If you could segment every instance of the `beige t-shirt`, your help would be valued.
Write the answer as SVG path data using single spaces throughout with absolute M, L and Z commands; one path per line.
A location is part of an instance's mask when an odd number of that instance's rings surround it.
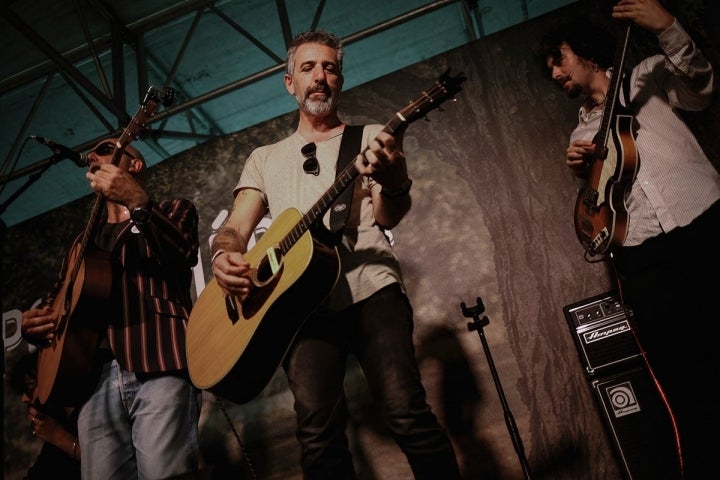
M 316 144 L 316 157 L 320 165 L 319 176 L 305 173 L 302 166 L 306 158 L 301 153 L 301 148 L 309 142 L 296 132 L 290 136 L 274 144 L 259 147 L 252 152 L 247 161 L 233 195 L 243 188 L 251 188 L 260 191 L 269 210 L 270 217 L 275 218 L 289 208 L 295 208 L 305 215 L 330 188 L 335 181 L 336 167 L 342 136 L 337 136 Z M 383 229 L 375 223 L 372 206 L 371 189 L 375 182 L 368 177 L 360 176 L 354 182 L 353 202 L 345 229 L 342 242 L 338 247 L 341 265 L 340 278 L 322 307 L 330 311 L 338 311 L 366 298 L 387 285 L 398 282 L 404 291 L 400 266 L 389 240 Z M 383 125 L 367 125 L 363 130 L 362 149 L 381 131 Z M 323 216 L 323 222 L 328 226 L 329 212 Z

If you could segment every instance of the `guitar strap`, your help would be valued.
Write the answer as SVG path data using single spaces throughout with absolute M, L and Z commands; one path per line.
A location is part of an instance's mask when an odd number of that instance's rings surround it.
M 345 225 L 351 209 L 355 182 L 352 182 L 341 194 L 331 206 L 330 211 L 330 227 L 329 231 L 321 222 L 316 222 L 315 228 L 313 228 L 313 234 L 317 237 L 324 243 L 330 246 L 334 246 L 340 243 Z M 336 168 L 336 176 L 340 174 L 354 159 L 360 152 L 364 125 L 346 125 L 342 137 Z

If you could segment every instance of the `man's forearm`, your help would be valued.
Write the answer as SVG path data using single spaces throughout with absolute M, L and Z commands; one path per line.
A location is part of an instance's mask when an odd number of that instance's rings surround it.
M 246 253 L 248 241 L 241 236 L 238 231 L 230 227 L 222 227 L 214 237 L 211 249 L 213 256 L 219 251 L 236 252 Z

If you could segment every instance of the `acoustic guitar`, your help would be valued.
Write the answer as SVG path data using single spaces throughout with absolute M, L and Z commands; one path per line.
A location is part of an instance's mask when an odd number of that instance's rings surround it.
M 256 397 L 268 383 L 284 357 L 297 333 L 307 317 L 331 292 L 340 274 L 340 260 L 336 249 L 326 245 L 314 237 L 312 229 L 346 188 L 360 175 L 351 161 L 337 176 L 334 183 L 304 216 L 295 208 L 287 209 L 274 219 L 269 228 L 258 241 L 244 256 L 251 266 L 253 287 L 246 298 L 238 298 L 224 293 L 214 278 L 210 280 L 196 301 L 189 317 L 186 346 L 188 366 L 191 380 L 198 388 L 208 390 L 237 403 L 244 403 Z M 461 74 L 452 78 L 448 70 L 426 91 L 395 115 L 384 127 L 383 132 L 395 134 L 440 105 L 461 90 L 460 85 L 466 78 Z
M 80 238 L 65 258 L 65 277 L 52 305 L 55 327 L 55 340 L 49 345 L 44 346 L 39 350 L 36 395 L 35 400 L 42 404 L 50 403 L 65 406 L 79 406 L 89 395 L 97 383 L 98 373 L 93 360 L 100 334 L 106 326 L 103 320 L 103 308 L 109 296 L 112 285 L 109 253 L 97 249 L 89 244 L 106 200 L 101 194 L 97 194 L 86 226 Z M 174 100 L 174 91 L 168 88 L 163 91 L 150 87 L 139 109 L 116 142 L 111 163 L 117 165 L 125 148 L 143 132 L 148 121 L 155 113 L 160 103 L 167 106 Z
M 581 189 L 576 200 L 574 222 L 577 236 L 587 253 L 592 256 L 605 254 L 611 249 L 622 245 L 627 235 L 628 219 L 626 200 L 630 188 L 636 177 L 640 161 L 637 151 L 633 130 L 633 116 L 625 113 L 619 113 L 617 104 L 625 62 L 626 53 L 631 31 L 631 24 L 627 24 L 616 49 L 613 69 L 600 128 L 594 138 L 595 150 L 589 165 L 589 176 L 587 182 Z

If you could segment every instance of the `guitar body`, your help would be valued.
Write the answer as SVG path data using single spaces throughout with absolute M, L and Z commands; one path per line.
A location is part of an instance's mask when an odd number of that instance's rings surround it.
M 589 180 L 581 191 L 576 203 L 575 227 L 578 238 L 588 251 L 595 255 L 604 253 L 613 247 L 622 245 L 627 235 L 627 217 L 626 198 L 636 174 L 639 164 L 632 128 L 633 117 L 628 115 L 616 115 L 614 126 L 611 130 L 612 138 L 608 145 L 606 158 L 596 158 L 592 166 Z
M 189 317 L 186 347 L 189 373 L 193 383 L 200 389 L 206 389 L 237 403 L 244 403 L 257 396 L 271 379 L 305 320 L 333 289 L 340 273 L 340 263 L 337 251 L 314 240 L 310 232 L 306 231 L 279 261 L 275 272 L 267 275 L 262 285 L 253 287 L 249 296 L 243 299 L 227 296 L 221 289 L 214 278 L 208 283 L 196 301 Z M 260 239 L 244 256 L 256 272 L 266 272 L 268 251 L 275 251 L 277 245 L 301 218 L 300 212 L 291 208 L 279 215 Z M 237 305 L 237 310 L 228 307 L 232 304 Z
M 627 217 L 626 198 L 639 166 L 639 160 L 632 130 L 633 117 L 629 115 L 616 115 L 614 125 L 611 130 L 612 138 L 608 145 L 606 158 L 595 158 L 587 184 L 583 187 L 578 196 L 575 208 L 575 228 L 578 238 L 588 252 L 595 255 L 604 253 L 613 247 L 622 245 L 627 235 Z
M 101 331 L 106 327 L 102 317 L 106 303 L 110 295 L 112 281 L 109 253 L 94 249 L 88 249 L 80 261 L 77 273 L 72 279 L 69 273 L 53 304 L 56 328 L 55 341 L 39 350 L 36 396 L 40 403 L 67 406 L 79 406 L 90 394 L 96 385 L 99 373 L 93 361 Z M 79 245 L 75 245 L 69 256 L 70 264 L 78 261 Z

